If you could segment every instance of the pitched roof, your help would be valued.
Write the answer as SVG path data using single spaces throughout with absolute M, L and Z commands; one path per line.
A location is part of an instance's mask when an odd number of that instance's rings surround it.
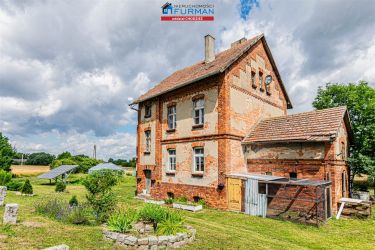
M 301 113 L 290 115 L 271 118 L 263 120 L 255 126 L 255 127 L 243 141 L 243 143 L 280 142 L 291 141 L 289 142 L 298 141 L 329 141 L 333 139 L 337 136 L 338 130 L 344 118 L 350 137 L 351 131 L 350 123 L 346 107 L 338 107 Z
M 132 104 L 136 104 L 147 100 L 173 90 L 187 85 L 222 72 L 235 62 L 238 58 L 255 45 L 259 40 L 263 41 L 272 65 L 274 69 L 279 81 L 287 102 L 288 108 L 292 107 L 291 103 L 281 79 L 269 48 L 266 42 L 263 33 L 250 39 L 238 45 L 221 52 L 215 55 L 215 60 L 208 64 L 203 61 L 201 61 L 193 65 L 177 71 L 166 78 L 135 100 Z

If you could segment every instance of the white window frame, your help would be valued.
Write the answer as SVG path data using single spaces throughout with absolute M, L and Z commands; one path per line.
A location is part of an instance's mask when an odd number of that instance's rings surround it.
M 193 120 L 194 125 L 203 125 L 204 123 L 204 110 L 205 102 L 204 98 L 200 98 L 193 101 Z
M 205 168 L 205 164 L 204 149 L 203 147 L 197 147 L 193 148 L 193 173 L 204 173 Z M 201 149 L 201 152 L 198 152 L 197 154 L 198 149 L 200 151 Z M 199 163 L 199 167 L 197 166 Z
M 168 125 L 168 129 L 176 129 L 176 105 L 174 105 L 167 108 Z
M 146 130 L 145 133 L 145 146 L 146 144 L 145 152 L 146 152 L 150 153 L 151 151 L 151 130 Z
M 176 170 L 176 149 L 168 149 L 168 157 L 167 172 L 175 172 Z

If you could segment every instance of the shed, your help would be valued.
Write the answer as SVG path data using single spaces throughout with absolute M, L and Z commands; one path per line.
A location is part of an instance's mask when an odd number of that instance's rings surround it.
M 330 192 L 331 182 L 324 180 L 296 179 L 292 179 L 285 177 L 264 175 L 248 173 L 236 173 L 227 175 L 228 179 L 236 179 L 241 180 L 241 195 L 241 211 L 247 214 L 252 215 L 266 217 L 276 217 L 304 222 L 318 225 L 331 216 L 331 201 Z M 231 197 L 231 182 L 228 181 L 228 196 Z M 229 197 L 229 204 L 232 200 Z
M 96 171 L 106 169 L 110 170 L 119 171 L 123 172 L 124 170 L 123 168 L 116 165 L 112 163 L 101 163 L 89 169 L 88 172 L 90 174 L 94 171 Z

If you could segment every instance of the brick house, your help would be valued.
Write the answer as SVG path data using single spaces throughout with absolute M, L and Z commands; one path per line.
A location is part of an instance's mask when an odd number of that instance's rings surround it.
M 227 179 L 246 173 L 277 176 L 293 179 L 325 180 L 330 186 L 330 205 L 335 212 L 339 198 L 348 195 L 348 175 L 349 171 L 346 159 L 351 132 L 349 118 L 345 107 L 287 115 L 287 111 L 292 105 L 282 81 L 264 35 L 259 35 L 248 40 L 244 38 L 232 44 L 230 48 L 215 55 L 214 50 L 215 39 L 208 34 L 205 38 L 205 60 L 175 72 L 133 102 L 133 106 L 138 105 L 137 148 L 137 194 L 156 199 L 164 199 L 170 196 L 178 197 L 185 196 L 190 200 L 204 199 L 208 205 L 217 208 L 244 211 L 241 207 L 232 206 L 233 198 L 229 192 L 240 192 L 243 200 L 244 193 L 242 184 L 237 187 Z

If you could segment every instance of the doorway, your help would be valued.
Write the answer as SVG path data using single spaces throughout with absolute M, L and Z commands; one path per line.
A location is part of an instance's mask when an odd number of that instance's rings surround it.
M 144 192 L 147 194 L 150 194 L 151 184 L 151 170 L 144 170 L 145 178 L 145 188 Z
M 228 193 L 227 195 L 228 199 L 228 209 L 234 211 L 241 211 L 242 203 L 242 180 L 240 179 L 233 178 L 229 178 L 227 179 Z

